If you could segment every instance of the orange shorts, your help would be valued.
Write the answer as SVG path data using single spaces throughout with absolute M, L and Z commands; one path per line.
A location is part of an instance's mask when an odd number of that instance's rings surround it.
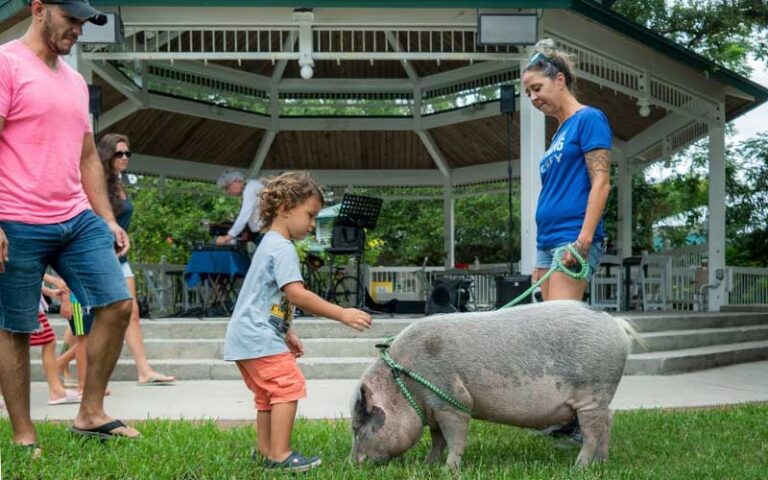
M 275 355 L 253 359 L 239 360 L 236 363 L 247 386 L 254 394 L 254 403 L 258 411 L 271 411 L 271 404 L 292 402 L 306 397 L 306 381 L 292 353 L 288 352 Z

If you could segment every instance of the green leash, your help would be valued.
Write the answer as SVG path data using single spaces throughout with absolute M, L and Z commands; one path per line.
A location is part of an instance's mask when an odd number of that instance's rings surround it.
M 506 308 L 514 306 L 532 293 L 537 288 L 545 282 L 555 272 L 560 271 L 572 278 L 578 280 L 582 280 L 587 278 L 589 274 L 589 266 L 587 262 L 571 243 L 555 250 L 551 267 L 547 273 L 534 283 L 527 290 L 517 297 L 500 308 Z M 570 269 L 562 263 L 562 259 L 567 249 L 578 261 L 580 266 L 580 271 L 574 271 Z
M 401 376 L 406 376 L 421 384 L 442 399 L 459 410 L 471 415 L 471 410 L 452 396 L 419 375 L 397 363 L 391 356 L 388 350 L 396 337 L 390 337 L 383 343 L 376 345 L 380 352 L 380 357 L 391 370 L 395 382 L 404 396 L 420 418 L 423 425 L 427 425 L 427 418 L 425 413 L 416 401 Z M 549 271 L 523 293 L 500 308 L 509 308 L 520 302 L 548 279 L 555 271 L 560 271 L 572 278 L 577 280 L 586 279 L 589 273 L 589 266 L 586 261 L 579 253 L 571 243 L 557 249 L 554 254 L 552 265 Z M 578 261 L 581 267 L 579 271 L 572 271 L 562 263 L 562 258 L 567 249 Z

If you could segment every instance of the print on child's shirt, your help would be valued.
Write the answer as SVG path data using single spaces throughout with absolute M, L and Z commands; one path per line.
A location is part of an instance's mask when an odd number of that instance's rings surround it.
M 276 303 L 271 306 L 270 311 L 269 323 L 277 332 L 280 336 L 285 336 L 290 328 L 293 318 L 295 308 L 284 296 L 279 304 Z

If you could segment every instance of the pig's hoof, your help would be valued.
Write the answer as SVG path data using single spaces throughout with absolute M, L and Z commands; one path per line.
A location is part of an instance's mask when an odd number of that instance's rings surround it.
M 441 463 L 442 458 L 441 460 L 442 455 L 438 454 L 432 455 L 434 454 L 430 454 L 425 458 L 424 463 L 428 465 L 435 465 Z

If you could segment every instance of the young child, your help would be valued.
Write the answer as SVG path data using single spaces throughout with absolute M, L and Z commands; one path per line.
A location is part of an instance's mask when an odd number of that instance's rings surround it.
M 325 301 L 304 287 L 298 255 L 291 241 L 302 239 L 314 229 L 316 217 L 323 203 L 322 190 L 308 174 L 299 172 L 286 172 L 269 180 L 260 194 L 262 223 L 267 231 L 255 252 L 226 333 L 224 360 L 235 361 L 248 388 L 253 392 L 257 411 L 258 452 L 264 457 L 264 469 L 282 469 L 290 471 L 306 471 L 321 464 L 320 457 L 308 458 L 291 449 L 290 439 L 296 413 L 298 400 L 306 396 L 306 383 L 295 359 L 303 354 L 303 344 L 291 326 L 295 306 L 314 314 L 339 321 L 347 326 L 361 331 L 370 327 L 371 317 L 361 310 L 340 307 Z
M 45 313 L 47 305 L 41 295 L 40 308 L 38 314 L 38 319 L 40 326 L 39 330 L 30 335 L 30 346 L 42 346 L 42 362 L 49 389 L 49 405 L 56 405 L 80 403 L 81 395 L 78 391 L 67 389 L 59 378 L 55 352 L 55 345 L 56 337 Z M 59 299 L 61 303 L 61 314 L 67 316 L 72 307 L 69 301 L 70 294 L 66 283 L 59 278 L 45 273 L 43 282 L 56 286 L 55 290 L 43 284 L 42 293 Z
M 68 340 L 65 336 L 65 342 L 71 345 L 67 351 L 57 358 L 58 371 L 63 373 L 69 371 L 69 363 L 74 359 L 76 362 L 76 367 L 78 376 L 77 381 L 77 387 L 80 392 L 84 390 L 87 356 L 87 343 L 88 335 L 93 324 L 94 312 L 85 312 L 76 297 L 70 292 L 68 295 L 71 303 L 71 307 L 68 311 L 69 315 L 65 315 L 69 322 L 69 325 L 72 335 Z

